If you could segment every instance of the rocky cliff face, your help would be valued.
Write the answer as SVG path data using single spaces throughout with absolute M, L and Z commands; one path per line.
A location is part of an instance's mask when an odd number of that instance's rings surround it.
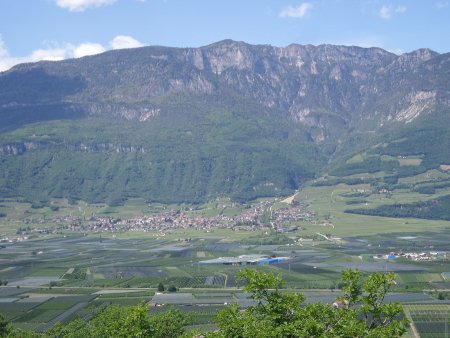
M 13 155 L 22 155 L 28 151 L 43 149 L 47 149 L 51 147 L 71 151 L 76 151 L 90 153 L 141 153 L 145 153 L 146 149 L 142 146 L 138 146 L 125 144 L 101 143 L 74 143 L 52 142 L 14 142 L 0 145 L 0 156 Z
M 137 49 L 113 51 L 90 57 L 59 62 L 45 62 L 17 66 L 13 69 L 0 75 L 0 109 L 7 109 L 13 105 L 28 104 L 26 97 L 33 96 L 33 106 L 55 101 L 75 104 L 89 114 L 108 115 L 147 122 L 167 109 L 154 103 L 154 99 L 173 93 L 226 95 L 231 91 L 278 110 L 295 121 L 315 129 L 314 138 L 317 143 L 337 135 L 351 128 L 369 125 L 373 128 L 394 121 L 408 123 L 423 114 L 448 105 L 450 95 L 448 86 L 435 87 L 435 82 L 448 83 L 449 54 L 440 55 L 426 48 L 398 56 L 378 48 L 364 48 L 327 45 L 313 46 L 292 45 L 282 48 L 227 40 L 199 48 L 185 48 L 145 47 Z M 32 95 L 38 91 L 42 95 Z M 24 81 L 29 84 L 23 88 Z M 361 123 L 368 120 L 373 123 Z

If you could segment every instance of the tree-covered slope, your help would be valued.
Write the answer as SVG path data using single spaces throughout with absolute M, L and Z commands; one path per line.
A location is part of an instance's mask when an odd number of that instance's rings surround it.
M 310 141 L 304 129 L 294 126 L 275 112 L 239 98 L 231 102 L 220 102 L 221 97 L 190 97 L 170 96 L 155 104 L 164 104 L 168 112 L 155 117 L 151 123 L 143 124 L 136 121 L 110 120 L 103 118 L 93 118 L 35 123 L 2 135 L 0 139 L 5 142 L 2 149 L 0 185 L 2 196 L 21 196 L 35 203 L 44 202 L 53 197 L 62 197 L 114 204 L 130 197 L 143 197 L 150 201 L 173 202 L 200 202 L 219 196 L 229 196 L 236 199 L 247 200 L 262 196 L 271 196 L 288 194 L 306 180 L 312 178 L 325 159 L 315 144 Z
M 396 175 L 400 177 L 406 177 L 432 169 L 436 169 L 443 165 L 450 164 L 450 135 L 449 131 L 450 121 L 450 111 L 447 107 L 447 110 L 423 116 L 408 124 L 393 123 L 380 129 L 376 134 L 360 133 L 353 134 L 346 140 L 347 144 L 342 147 L 342 152 L 335 155 L 335 159 L 329 172 L 338 176 L 344 176 L 361 173 L 372 173 L 382 171 L 389 175 Z M 407 159 L 416 159 L 410 161 Z

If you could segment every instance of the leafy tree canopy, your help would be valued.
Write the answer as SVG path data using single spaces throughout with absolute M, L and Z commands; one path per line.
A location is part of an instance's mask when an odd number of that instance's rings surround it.
M 208 334 L 207 337 L 339 337 L 400 337 L 406 330 L 408 322 L 406 318 L 402 317 L 403 310 L 400 304 L 384 302 L 386 294 L 395 283 L 395 275 L 391 273 L 375 273 L 364 279 L 361 272 L 357 270 L 347 270 L 343 272 L 343 295 L 338 302 L 343 305 L 336 308 L 329 304 L 314 304 L 302 305 L 305 298 L 302 294 L 291 292 L 285 292 L 279 291 L 283 281 L 279 275 L 250 269 L 239 272 L 239 279 L 247 283 L 244 290 L 252 294 L 251 298 L 257 300 L 257 304 L 244 310 L 239 309 L 238 305 L 233 305 L 222 310 L 217 317 L 219 330 Z
M 141 337 L 168 338 L 172 338 L 181 337 L 185 332 L 184 328 L 188 323 L 186 316 L 178 310 L 171 309 L 162 313 L 154 314 L 150 314 L 147 304 L 142 304 L 132 307 L 110 306 L 104 310 L 87 323 L 81 319 L 76 320 L 64 325 L 59 325 L 47 333 L 51 336 L 72 338 L 81 337 L 124 337 L 128 338 L 132 337 L 136 338 Z

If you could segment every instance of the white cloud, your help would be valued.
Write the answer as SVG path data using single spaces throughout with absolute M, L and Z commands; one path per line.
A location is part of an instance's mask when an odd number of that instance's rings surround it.
M 95 43 L 83 43 L 74 48 L 73 53 L 73 57 L 78 58 L 80 57 L 92 55 L 99 54 L 106 51 L 106 50 L 101 44 Z
M 62 60 L 70 56 L 70 44 L 62 47 L 50 47 L 46 49 L 38 49 L 32 52 L 30 55 L 22 57 L 17 57 L 11 56 L 0 34 L 0 71 L 4 71 L 10 68 L 19 63 L 34 62 L 41 61 L 41 60 L 54 61 Z
M 305 2 L 307 3 L 303 3 L 298 6 L 294 7 L 293 6 L 289 6 L 283 9 L 279 14 L 280 17 L 285 18 L 302 18 L 308 15 L 314 7 L 313 4 L 309 3 Z
M 100 44 L 87 42 L 75 45 L 69 43 L 59 44 L 54 42 L 48 43 L 44 43 L 45 47 L 33 51 L 30 55 L 19 57 L 11 56 L 9 51 L 0 34 L 0 72 L 5 71 L 17 64 L 29 62 L 48 61 L 58 61 L 70 58 L 77 58 L 85 56 L 98 54 L 106 51 L 112 49 L 131 48 L 145 46 L 142 43 L 130 36 L 119 35 L 114 38 L 107 47 Z
M 0 71 L 6 70 L 12 66 L 11 57 L 10 59 L 9 53 L 3 40 L 0 34 Z
M 379 12 L 379 16 L 384 19 L 388 19 L 391 18 L 392 14 L 392 8 L 391 4 L 390 6 L 383 5 Z
M 118 0 L 56 0 L 56 4 L 60 7 L 64 9 L 75 12 L 80 12 L 85 10 L 91 7 L 98 7 L 112 4 Z
M 50 61 L 59 61 L 65 59 L 68 55 L 68 49 L 62 48 L 57 48 L 53 49 L 40 49 L 33 51 L 31 55 L 27 58 L 29 62 L 34 62 L 43 60 Z
M 133 48 L 145 46 L 142 43 L 130 36 L 121 35 L 117 35 L 110 43 L 112 49 L 116 49 Z
M 380 18 L 385 19 L 389 19 L 395 14 L 401 14 L 406 12 L 407 8 L 404 6 L 400 5 L 396 7 L 395 7 L 391 5 L 383 5 L 379 11 L 379 13 L 378 14 Z

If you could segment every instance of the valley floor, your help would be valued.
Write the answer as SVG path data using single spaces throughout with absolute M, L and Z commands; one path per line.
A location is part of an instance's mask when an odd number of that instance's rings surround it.
M 228 304 L 237 303 L 244 307 L 252 304 L 236 280 L 236 274 L 251 257 L 268 258 L 253 267 L 282 274 L 286 288 L 305 293 L 307 302 L 333 302 L 339 294 L 341 271 L 348 268 L 358 269 L 366 273 L 392 271 L 397 274 L 397 286 L 388 300 L 401 302 L 421 337 L 439 336 L 444 330 L 450 295 L 450 262 L 449 258 L 450 222 L 409 218 L 389 218 L 345 213 L 356 189 L 368 189 L 365 185 L 308 186 L 289 199 L 262 199 L 246 205 L 223 199 L 199 206 L 147 204 L 135 199 L 123 206 L 113 208 L 106 205 L 91 205 L 81 202 L 73 206 L 62 200 L 52 201 L 54 208 L 31 209 L 29 205 L 6 199 L 1 204 L 9 218 L 1 220 L 0 267 L 0 313 L 16 327 L 42 332 L 61 322 L 66 322 L 79 317 L 88 319 L 96 309 L 112 304 L 130 305 L 145 302 L 151 306 L 151 311 L 163 311 L 170 304 L 194 315 L 193 327 L 212 328 L 216 312 Z M 365 197 L 367 203 L 374 205 L 390 202 L 391 198 L 413 201 L 421 197 L 399 191 L 389 198 L 382 194 L 371 194 Z M 221 258 L 234 264 L 204 264 Z M 156 291 L 160 283 L 166 289 L 163 293 Z M 176 288 L 177 292 L 166 292 L 169 287 Z

